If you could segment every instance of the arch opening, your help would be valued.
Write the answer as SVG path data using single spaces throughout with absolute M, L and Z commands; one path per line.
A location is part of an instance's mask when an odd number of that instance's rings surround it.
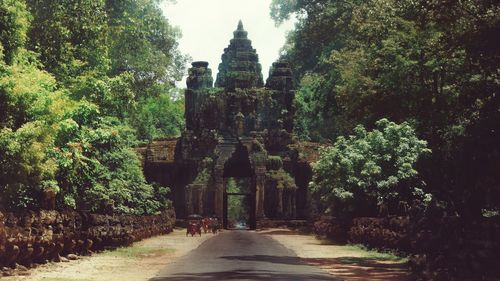
M 242 145 L 238 144 L 235 151 L 224 165 L 224 172 L 223 176 L 224 180 L 223 220 L 224 229 L 256 229 L 255 202 L 255 185 L 254 172 L 252 167 L 247 149 Z

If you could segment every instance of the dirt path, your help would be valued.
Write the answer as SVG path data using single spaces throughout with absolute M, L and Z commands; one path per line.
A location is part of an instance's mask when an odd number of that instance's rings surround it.
M 405 281 L 409 280 L 407 267 L 405 265 L 406 260 L 389 254 L 365 250 L 357 246 L 344 246 L 328 244 L 312 235 L 303 235 L 292 231 L 280 229 L 272 229 L 259 232 L 262 234 L 268 235 L 296 253 L 296 255 L 308 264 L 317 266 L 342 279 L 349 281 L 371 280 L 376 281 Z
M 159 270 L 176 258 L 183 255 L 196 248 L 204 241 L 212 237 L 211 233 L 200 237 L 185 237 L 185 229 L 176 229 L 172 234 L 150 238 L 136 243 L 130 247 L 95 254 L 91 257 L 83 257 L 79 260 L 66 263 L 50 263 L 31 270 L 31 274 L 27 276 L 1 277 L 2 281 L 97 281 L 108 281 L 112 280 L 129 281 L 135 281 L 148 280 L 156 275 Z

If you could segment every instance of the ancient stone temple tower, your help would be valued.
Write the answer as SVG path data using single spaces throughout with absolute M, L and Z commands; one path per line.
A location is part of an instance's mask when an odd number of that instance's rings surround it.
M 227 216 L 227 192 L 226 188 L 229 178 L 245 178 L 249 187 L 247 191 L 251 208 L 250 213 L 253 226 L 269 219 L 293 219 L 307 217 L 307 184 L 310 180 L 311 172 L 307 154 L 304 149 L 308 145 L 297 141 L 293 134 L 294 104 L 294 89 L 291 69 L 286 62 L 277 62 L 272 65 L 269 77 L 264 85 L 259 58 L 240 21 L 228 46 L 224 50 L 214 87 L 211 70 L 206 62 L 193 62 L 187 80 L 187 89 L 185 93 L 185 107 L 186 129 L 179 139 L 159 141 L 152 144 L 142 151 L 145 158 L 145 170 L 147 178 L 172 187 L 172 197 L 179 217 L 194 213 L 209 215 L 214 214 L 225 220 Z
M 243 28 L 242 22 L 240 20 L 236 31 L 234 31 L 234 38 L 230 41 L 230 45 L 223 50 L 222 61 L 219 67 L 216 83 L 216 87 L 221 87 L 227 90 L 234 90 L 237 88 L 260 88 L 264 86 L 262 74 L 262 68 L 258 60 L 258 56 L 255 49 L 252 49 L 251 42 L 247 37 L 248 33 Z M 235 73 L 242 74 L 240 75 L 235 75 Z

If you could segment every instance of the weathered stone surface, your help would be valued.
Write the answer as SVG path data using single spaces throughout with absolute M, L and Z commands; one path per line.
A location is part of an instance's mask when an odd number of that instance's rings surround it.
M 90 255 L 94 251 L 101 250 L 109 246 L 117 247 L 127 245 L 135 241 L 155 235 L 170 233 L 175 225 L 175 214 L 173 210 L 169 210 L 159 215 L 145 216 L 117 215 L 113 216 L 66 211 L 62 212 L 42 210 L 38 212 L 27 211 L 22 213 L 0 213 L 0 268 L 4 268 L 3 274 L 13 274 L 12 269 L 17 268 L 16 273 L 21 268 L 32 267 L 37 263 L 44 263 L 48 261 L 63 262 L 77 258 L 76 254 L 81 255 Z
M 147 163 L 145 162 L 152 163 L 163 163 L 167 164 L 170 163 L 174 163 L 175 159 L 175 152 L 178 140 L 176 139 L 165 139 L 163 140 L 157 140 L 151 143 L 144 147 L 137 148 L 136 150 L 141 156 L 142 164 Z
M 265 87 L 263 82 L 262 71 L 257 54 L 240 22 L 228 47 L 224 49 L 215 86 L 213 88 L 212 72 L 207 62 L 193 62 L 187 80 L 187 88 L 185 94 L 185 107 L 186 129 L 178 140 L 159 140 L 137 150 L 143 155 L 145 174 L 148 180 L 157 182 L 171 187 L 172 191 L 171 195 L 177 213 L 181 218 L 193 213 L 205 215 L 215 215 L 222 218 L 224 222 L 225 179 L 229 177 L 241 177 L 250 179 L 252 200 L 251 220 L 308 218 L 307 186 L 311 178 L 310 158 L 303 158 L 302 146 L 293 133 L 293 123 L 295 111 L 294 100 L 295 95 L 291 69 L 288 63 L 280 61 L 273 64 Z M 269 180 L 267 162 L 269 156 L 279 157 L 284 160 L 280 173 L 285 176 Z M 285 185 L 294 188 L 278 189 L 284 185 L 281 181 L 290 179 L 296 183 Z
M 395 249 L 406 252 L 410 252 L 410 241 L 408 233 L 409 227 L 409 217 L 400 217 L 396 216 L 394 217 L 377 218 L 363 217 L 354 219 L 348 233 L 350 242 L 355 243 L 364 244 L 374 248 L 385 249 Z
M 363 244 L 373 248 L 401 251 L 409 254 L 409 265 L 412 271 L 419 274 L 418 280 L 496 280 L 498 276 L 498 264 L 500 264 L 500 221 L 498 217 L 486 218 L 465 229 L 458 216 L 450 216 L 445 214 L 442 216 L 424 217 L 417 223 L 409 221 L 416 218 L 412 216 L 364 217 L 356 218 L 350 220 L 339 220 L 333 217 L 324 216 L 316 220 L 314 224 L 314 230 L 317 235 L 324 236 L 337 242 L 346 242 Z M 427 227 L 432 224 L 432 228 Z
M 256 88 L 263 87 L 262 67 L 258 61 L 258 56 L 255 49 L 252 48 L 251 41 L 247 38 L 248 32 L 244 30 L 242 22 L 240 20 L 236 31 L 234 31 L 234 37 L 230 42 L 229 46 L 225 48 L 222 57 L 221 56 L 222 61 L 219 65 L 216 83 L 216 87 L 224 88 L 227 90 L 234 90 L 238 88 Z

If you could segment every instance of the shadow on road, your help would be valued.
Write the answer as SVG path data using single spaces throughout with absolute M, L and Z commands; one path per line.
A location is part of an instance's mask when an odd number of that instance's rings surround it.
M 279 273 L 271 271 L 253 270 L 237 270 L 235 271 L 231 271 L 211 272 L 195 274 L 187 274 L 185 273 L 167 277 L 158 277 L 150 279 L 149 281 L 169 281 L 192 280 L 263 280 L 274 280 L 272 281 L 281 280 L 312 280 L 341 281 L 333 277 L 329 278 L 324 275 L 306 274 L 291 274 L 280 272 Z
M 250 255 L 248 256 L 223 256 L 219 258 L 223 259 L 234 260 L 251 261 L 266 262 L 283 264 L 294 265 L 303 265 L 304 263 L 298 257 L 286 256 L 280 256 L 258 255 Z
M 377 262 L 377 259 L 367 258 L 342 257 L 340 258 L 303 258 L 302 261 L 310 265 L 318 266 L 332 273 L 336 276 L 346 281 L 359 281 L 363 280 L 380 281 L 405 281 L 410 280 L 408 266 L 404 263 L 383 263 Z

